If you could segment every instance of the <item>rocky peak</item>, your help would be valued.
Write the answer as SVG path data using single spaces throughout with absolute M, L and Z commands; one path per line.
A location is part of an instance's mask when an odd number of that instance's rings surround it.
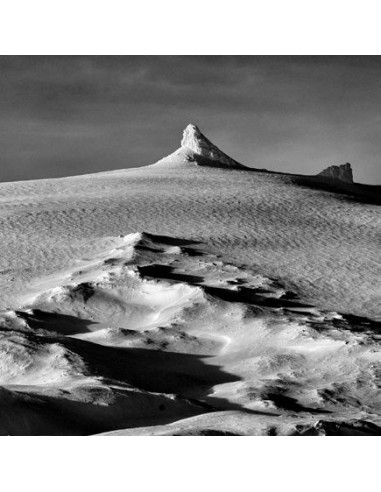
M 318 176 L 324 176 L 336 180 L 343 181 L 349 183 L 353 183 L 353 175 L 351 165 L 350 163 L 346 163 L 341 165 L 333 165 L 328 167 L 318 174 Z
M 193 124 L 188 124 L 186 128 L 184 129 L 183 133 L 183 137 L 181 142 L 181 146 L 188 148 L 192 150 L 196 153 L 202 154 L 202 149 L 213 145 L 201 132 L 197 126 Z
M 245 167 L 228 156 L 219 149 L 208 139 L 203 135 L 197 126 L 193 124 L 189 124 L 183 132 L 183 137 L 181 143 L 181 147 L 184 149 L 188 149 L 194 153 L 197 161 L 197 155 L 207 160 L 215 162 L 215 164 L 225 167 L 241 168 Z

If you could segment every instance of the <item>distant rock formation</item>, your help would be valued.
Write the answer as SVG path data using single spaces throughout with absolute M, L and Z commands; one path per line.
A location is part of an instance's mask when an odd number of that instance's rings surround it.
M 353 183 L 353 175 L 351 165 L 350 163 L 339 165 L 334 165 L 330 166 L 318 174 L 318 176 L 324 176 L 332 179 L 333 180 L 337 180 L 349 183 Z
M 225 154 L 208 139 L 203 135 L 197 126 L 193 124 L 189 124 L 183 132 L 183 137 L 181 143 L 181 147 L 184 149 L 189 149 L 192 153 L 191 160 L 199 161 L 198 156 L 202 158 L 199 164 L 202 164 L 202 159 L 205 159 L 204 164 L 207 165 L 209 160 L 209 165 L 215 164 L 216 166 L 234 168 L 247 168 Z

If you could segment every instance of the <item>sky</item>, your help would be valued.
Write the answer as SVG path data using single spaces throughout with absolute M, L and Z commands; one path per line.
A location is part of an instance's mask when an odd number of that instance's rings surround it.
M 381 184 L 381 57 L 253 56 L 102 56 L 0 56 L 0 182 L 57 177 L 148 165 L 171 153 L 180 146 L 182 131 L 188 123 L 195 123 L 207 137 L 227 154 L 247 166 L 291 173 L 316 174 L 329 165 L 351 162 L 356 182 Z

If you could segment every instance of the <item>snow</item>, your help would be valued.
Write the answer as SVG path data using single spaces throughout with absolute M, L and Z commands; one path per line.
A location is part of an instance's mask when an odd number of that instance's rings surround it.
M 91 434 L 125 429 L 122 434 L 230 433 L 265 434 L 377 433 L 380 420 L 380 399 L 377 370 L 380 360 L 377 320 L 380 316 L 379 238 L 381 223 L 378 205 L 369 196 L 378 192 L 347 183 L 345 190 L 321 189 L 319 178 L 313 187 L 296 177 L 244 168 L 213 145 L 193 124 L 185 129 L 181 148 L 152 166 L 75 177 L 0 184 L 0 284 L 1 366 L 0 433 L 55 434 Z M 62 420 L 51 418 L 57 410 L 66 416 Z

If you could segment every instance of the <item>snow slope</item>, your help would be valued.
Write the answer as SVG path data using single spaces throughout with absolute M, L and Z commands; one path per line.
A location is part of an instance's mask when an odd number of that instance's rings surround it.
M 379 378 L 380 261 L 379 243 L 381 222 L 377 187 L 331 183 L 327 177 L 303 177 L 246 169 L 215 147 L 193 124 L 185 130 L 181 148 L 152 166 L 76 177 L 0 184 L 0 228 L 1 348 L 0 381 L 3 397 L 0 406 L 1 434 L 90 434 L 128 428 L 123 433 L 147 434 L 206 433 L 270 434 L 378 433 L 380 409 Z

